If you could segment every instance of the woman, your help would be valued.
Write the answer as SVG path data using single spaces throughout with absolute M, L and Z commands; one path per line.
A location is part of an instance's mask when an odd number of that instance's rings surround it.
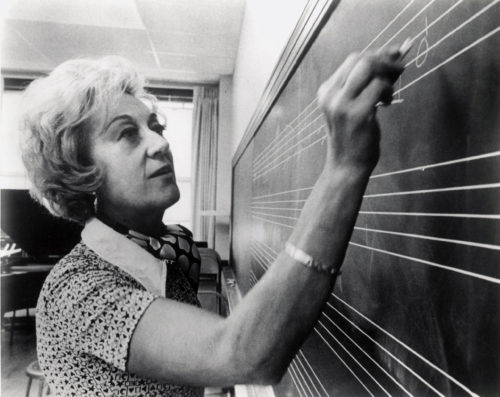
M 331 78 L 320 87 L 318 99 L 329 125 L 327 156 L 323 171 L 302 211 L 301 216 L 284 250 L 264 276 L 226 319 L 199 309 L 196 293 L 199 258 L 186 229 L 165 226 L 162 222 L 163 211 L 179 199 L 172 157 L 161 120 L 151 99 L 143 94 L 141 81 L 129 64 L 118 58 L 70 61 L 59 66 L 48 76 L 31 84 L 26 93 L 23 157 L 33 184 L 33 195 L 55 214 L 85 224 L 81 242 L 53 268 L 44 285 L 37 305 L 37 346 L 40 365 L 50 386 L 59 395 L 70 396 L 171 396 L 198 396 L 203 386 L 248 383 L 272 384 L 279 381 L 297 350 L 313 327 L 332 288 L 341 265 L 368 178 L 378 159 L 379 128 L 374 113 L 379 100 L 390 102 L 393 83 L 403 69 L 398 50 L 392 49 L 373 54 L 350 56 Z

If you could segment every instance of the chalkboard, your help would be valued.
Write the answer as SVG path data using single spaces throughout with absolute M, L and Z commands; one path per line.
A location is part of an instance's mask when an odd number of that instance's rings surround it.
M 407 69 L 395 85 L 394 104 L 377 112 L 383 134 L 380 161 L 369 181 L 340 277 L 317 325 L 291 364 L 282 382 L 274 388 L 277 396 L 450 395 L 500 395 L 500 6 L 498 1 L 424 0 L 336 1 L 272 103 L 233 161 L 232 259 L 240 286 L 246 292 L 254 285 L 281 251 L 324 164 L 326 125 L 315 98 L 318 87 L 352 51 L 360 52 L 402 42 L 409 36 L 417 39 L 406 59 Z

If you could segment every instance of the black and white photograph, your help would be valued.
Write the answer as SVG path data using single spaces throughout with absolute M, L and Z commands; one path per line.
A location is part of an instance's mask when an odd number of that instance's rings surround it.
M 500 0 L 4 0 L 0 6 L 0 251 L 1 333 L 0 396 L 5 397 L 380 397 L 499 397 L 500 393 Z

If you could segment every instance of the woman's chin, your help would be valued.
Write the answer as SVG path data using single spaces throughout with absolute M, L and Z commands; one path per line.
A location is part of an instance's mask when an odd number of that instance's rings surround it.
M 166 208 L 168 208 L 172 206 L 178 202 L 180 198 L 180 191 L 177 185 L 175 183 L 174 185 L 170 185 L 166 192 L 164 192 L 164 197 Z

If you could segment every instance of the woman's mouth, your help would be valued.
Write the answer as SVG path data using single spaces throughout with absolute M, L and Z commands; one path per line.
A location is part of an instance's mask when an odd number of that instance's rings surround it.
M 170 164 L 167 164 L 159 168 L 152 173 L 150 174 L 149 178 L 154 178 L 160 176 L 169 175 L 173 175 L 173 170 Z

